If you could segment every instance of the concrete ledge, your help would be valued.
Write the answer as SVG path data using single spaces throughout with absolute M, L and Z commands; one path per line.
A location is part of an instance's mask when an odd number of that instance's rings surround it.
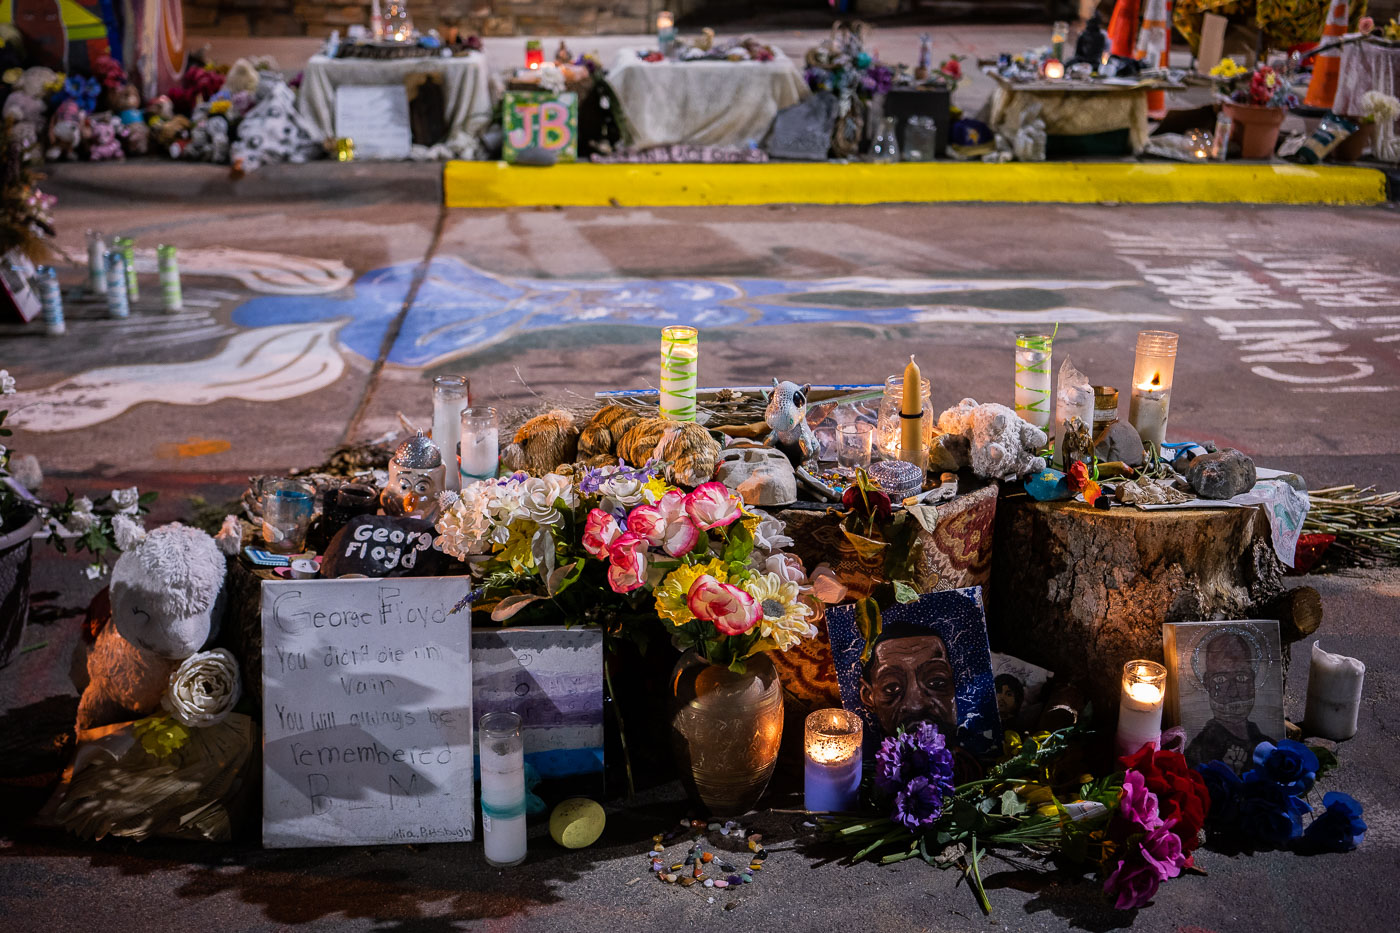
M 607 165 L 569 164 L 537 169 L 487 162 L 448 162 L 444 170 L 445 206 L 464 208 L 496 208 L 542 206 L 670 206 L 980 202 L 1041 203 L 1213 203 L 1373 205 L 1387 201 L 1387 176 L 1376 169 L 1334 166 L 1309 167 L 1266 163 L 1187 164 L 1169 163 L 913 163 L 889 165 L 820 163 Z
M 60 208 L 99 207 L 145 203 L 260 204 L 302 202 L 331 202 L 341 205 L 391 203 L 442 204 L 442 164 L 434 162 L 362 162 L 342 163 L 328 159 L 299 164 L 271 163 L 234 180 L 228 166 L 152 158 L 126 161 L 51 163 L 42 168 L 41 190 L 58 198 Z

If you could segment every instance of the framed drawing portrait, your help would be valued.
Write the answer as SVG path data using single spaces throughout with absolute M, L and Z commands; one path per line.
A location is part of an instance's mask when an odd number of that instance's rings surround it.
M 1001 748 L 1002 730 L 997 708 L 981 587 L 927 593 L 911 603 L 894 605 L 882 612 L 880 628 L 867 649 L 866 636 L 858 629 L 854 606 L 839 606 L 827 610 L 827 623 L 843 706 L 863 717 L 868 755 L 888 735 L 926 720 L 938 725 L 953 752 L 959 781 L 976 777 L 982 771 L 978 762 L 994 758 Z
M 1276 742 L 1284 737 L 1283 674 L 1279 628 L 1277 621 L 1246 620 L 1242 621 L 1165 623 L 1162 630 L 1168 677 L 1167 711 L 1172 721 L 1186 731 L 1186 759 L 1191 766 L 1220 759 L 1240 774 L 1250 766 L 1254 748 L 1262 741 Z

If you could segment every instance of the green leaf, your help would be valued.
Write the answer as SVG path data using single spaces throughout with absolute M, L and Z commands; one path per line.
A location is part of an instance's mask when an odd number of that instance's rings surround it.
M 579 579 L 583 571 L 584 561 L 580 559 L 571 564 L 558 567 L 550 574 L 546 587 L 550 595 L 558 595 Z
M 902 580 L 894 580 L 893 585 L 896 600 L 903 604 L 907 604 L 915 602 L 919 599 L 920 594 L 914 587 Z
M 861 657 L 862 664 L 868 662 L 875 641 L 879 636 L 882 626 L 879 606 L 875 600 L 868 597 L 855 602 L 855 624 L 864 641 Z
M 905 507 L 905 511 L 927 532 L 931 534 L 935 533 L 938 520 L 938 509 L 933 506 L 920 504 Z
M 721 555 L 721 559 L 730 563 L 747 561 L 754 548 L 754 540 L 747 526 L 741 521 L 736 521 L 730 525 L 725 545 Z
M 1008 789 L 1002 794 L 1000 804 L 1000 811 L 1003 816 L 1013 817 L 1026 812 L 1030 809 L 1020 798 L 1014 790 Z
M 1318 760 L 1319 764 L 1316 776 L 1320 779 L 1330 771 L 1336 768 L 1339 762 L 1337 756 L 1330 750 L 1320 746 L 1310 745 L 1308 748 L 1314 753 Z

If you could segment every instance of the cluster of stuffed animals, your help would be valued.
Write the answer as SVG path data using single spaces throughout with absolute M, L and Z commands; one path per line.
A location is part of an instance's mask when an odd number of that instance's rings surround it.
M 24 160 L 32 164 L 76 159 L 103 161 L 156 153 L 183 160 L 224 163 L 248 170 L 268 161 L 305 161 L 322 153 L 319 141 L 314 140 L 295 114 L 295 93 L 269 61 L 240 59 L 224 70 L 193 56 L 179 83 L 167 93 L 145 101 L 121 64 L 106 55 L 96 61 L 91 75 L 65 75 L 43 66 L 6 69 L 0 88 L 1 110 L 10 147 L 18 147 Z

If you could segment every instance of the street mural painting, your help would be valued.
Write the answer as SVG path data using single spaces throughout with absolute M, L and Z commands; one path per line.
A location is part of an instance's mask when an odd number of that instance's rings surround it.
M 1350 256 L 1322 252 L 1302 240 L 1295 246 L 1262 245 L 1253 235 L 1141 235 L 1106 231 L 1113 248 L 1171 307 L 1190 312 L 1204 312 L 1201 319 L 1220 340 L 1235 347 L 1239 358 L 1256 376 L 1288 386 L 1292 391 L 1319 393 L 1381 393 L 1400 390 L 1377 372 L 1392 371 L 1396 351 L 1388 345 L 1400 340 L 1400 277 L 1383 273 Z
M 274 402 L 302 396 L 334 383 L 346 368 L 345 353 L 377 361 L 389 329 L 398 318 L 419 274 L 423 277 L 386 362 L 419 369 L 486 349 L 521 334 L 552 328 L 605 324 L 655 328 L 675 322 L 710 328 L 815 324 L 901 325 L 914 323 L 1023 324 L 1130 322 L 1166 324 L 1180 319 L 1177 314 L 1109 311 L 1072 304 L 1067 293 L 1110 291 L 1141 286 L 1140 280 L 938 277 L 898 279 L 851 277 L 811 280 L 760 279 L 548 279 L 491 275 L 453 257 L 434 258 L 426 268 L 410 261 L 373 270 L 351 283 L 351 271 L 339 262 L 252 251 L 189 249 L 180 254 L 185 275 L 232 277 L 260 295 L 236 307 L 229 327 L 202 311 L 189 312 L 198 321 L 185 322 L 137 315 L 128 322 L 92 321 L 89 326 L 121 328 L 122 345 L 162 346 L 169 341 L 229 338 L 216 354 L 191 362 L 147 362 L 94 369 L 15 399 L 12 423 L 31 431 L 62 432 L 100 424 L 146 401 L 200 406 L 226 399 Z M 236 295 L 191 289 L 192 303 L 216 305 Z M 140 254 L 137 269 L 155 272 L 154 255 Z
M 432 259 L 386 362 L 407 367 L 427 367 L 486 348 L 530 331 L 581 324 L 614 324 L 653 327 L 676 323 L 708 328 L 824 323 L 902 324 L 917 323 L 959 323 L 1038 324 L 1113 321 L 1165 322 L 1178 320 L 1177 314 L 1112 312 L 1066 304 L 1063 292 L 1078 290 L 1104 291 L 1141 285 L 1139 280 L 994 278 L 917 278 L 895 279 L 856 277 L 809 280 L 746 278 L 724 279 L 549 279 L 491 275 L 451 256 Z M 405 292 L 417 269 L 414 263 L 404 263 L 375 271 L 357 282 L 354 296 L 305 301 L 272 296 L 253 299 L 235 310 L 233 323 L 246 327 L 260 327 L 279 322 L 346 319 L 339 336 L 342 347 L 369 360 L 377 359 L 384 337 L 399 309 L 363 296 L 365 290 Z

